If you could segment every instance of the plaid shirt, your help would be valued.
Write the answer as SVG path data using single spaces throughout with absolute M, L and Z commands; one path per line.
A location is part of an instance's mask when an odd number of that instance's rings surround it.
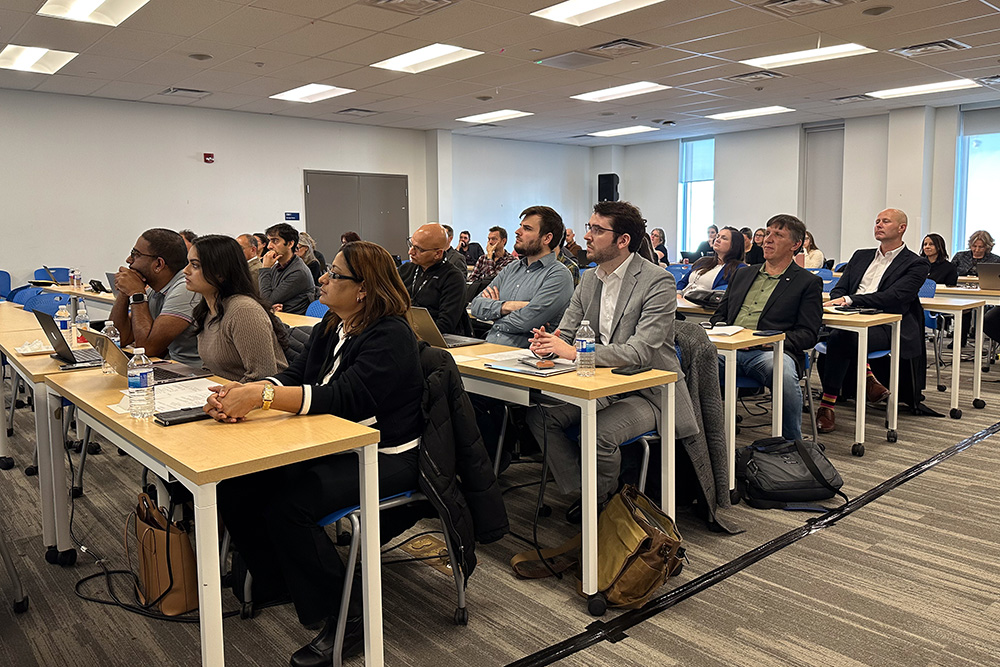
M 469 282 L 474 282 L 480 280 L 492 280 L 505 267 L 516 259 L 513 254 L 509 252 L 505 252 L 503 256 L 496 260 L 492 259 L 485 255 L 480 257 L 468 279 Z

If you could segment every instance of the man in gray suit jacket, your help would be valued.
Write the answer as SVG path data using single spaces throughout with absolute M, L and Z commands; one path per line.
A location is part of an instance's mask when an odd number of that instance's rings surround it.
M 674 348 L 674 317 L 676 306 L 676 290 L 673 275 L 636 254 L 645 235 L 645 223 L 639 210 L 627 202 L 599 202 L 586 228 L 587 258 L 599 266 L 584 273 L 556 332 L 536 331 L 530 347 L 538 355 L 552 354 L 570 360 L 577 358 L 573 340 L 582 320 L 588 320 L 596 335 L 596 366 L 606 367 L 646 365 L 680 374 L 676 387 L 675 436 L 687 437 L 699 432 Z M 621 463 L 619 444 L 660 426 L 660 389 L 651 388 L 598 400 L 597 425 L 597 495 L 599 505 L 605 503 L 617 489 Z M 546 441 L 550 467 L 562 492 L 580 494 L 580 444 L 569 439 L 564 431 L 580 423 L 580 410 L 575 406 L 563 404 L 529 411 L 527 421 L 538 442 Z M 571 523 L 579 520 L 578 500 L 566 514 Z
M 236 238 L 243 251 L 252 280 L 253 284 L 259 289 L 259 272 L 261 265 L 258 253 L 258 242 L 255 236 L 251 234 L 242 234 Z

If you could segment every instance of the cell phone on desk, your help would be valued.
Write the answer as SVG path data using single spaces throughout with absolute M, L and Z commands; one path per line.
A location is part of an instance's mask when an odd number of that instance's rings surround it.
M 154 413 L 153 418 L 156 423 L 162 426 L 168 426 L 196 421 L 211 418 L 208 414 L 204 412 L 203 407 L 190 407 L 177 410 Z
M 840 306 L 836 306 L 834 309 L 838 311 L 847 312 L 857 312 L 861 310 L 859 307 L 844 305 Z
M 783 332 L 779 330 L 757 330 L 752 333 L 752 335 L 757 336 L 772 336 L 782 334 Z
M 95 279 L 90 281 L 89 280 L 89 284 L 93 291 L 93 292 L 98 294 L 103 293 L 109 293 L 110 291 L 103 284 L 100 280 Z
M 613 368 L 611 372 L 614 374 L 628 376 L 639 374 L 647 371 L 652 370 L 652 366 L 646 365 L 628 365 L 630 366 L 625 366 Z

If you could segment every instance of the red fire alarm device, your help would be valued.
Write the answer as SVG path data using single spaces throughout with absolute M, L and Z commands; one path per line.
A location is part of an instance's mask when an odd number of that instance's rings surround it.
M 205 153 L 203 154 L 204 158 L 204 162 L 208 164 L 210 164 L 214 163 L 214 153 Z

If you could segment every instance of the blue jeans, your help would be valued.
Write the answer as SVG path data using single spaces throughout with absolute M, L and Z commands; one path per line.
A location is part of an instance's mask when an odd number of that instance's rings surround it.
M 782 436 L 788 440 L 801 439 L 802 409 L 803 401 L 794 359 L 786 351 L 783 362 L 782 407 Z M 738 350 L 736 356 L 737 366 L 736 370 L 737 376 L 744 376 L 772 388 L 773 352 L 762 350 Z M 720 368 L 724 363 L 722 357 L 720 357 Z

